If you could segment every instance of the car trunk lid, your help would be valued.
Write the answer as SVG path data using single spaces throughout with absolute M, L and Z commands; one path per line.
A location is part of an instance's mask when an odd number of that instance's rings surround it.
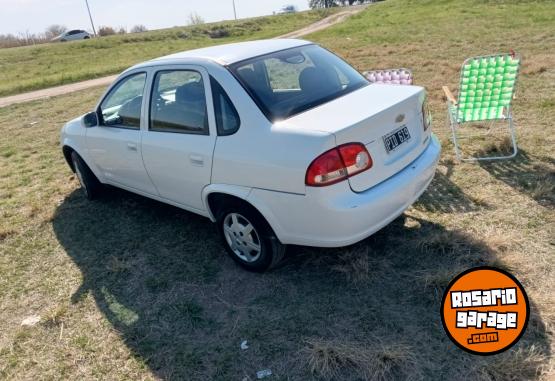
M 373 160 L 373 168 L 349 178 L 349 182 L 353 191 L 362 192 L 389 178 L 404 168 L 421 154 L 429 140 L 430 130 L 425 131 L 423 127 L 422 106 L 425 99 L 425 91 L 422 87 L 414 86 L 386 85 L 372 84 L 349 94 L 288 119 L 285 123 L 296 128 L 305 130 L 309 129 L 334 133 L 337 145 L 354 142 L 359 142 L 365 145 Z

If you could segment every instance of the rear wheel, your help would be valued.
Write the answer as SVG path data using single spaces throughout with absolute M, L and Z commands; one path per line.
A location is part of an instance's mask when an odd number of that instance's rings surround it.
M 78 154 L 74 151 L 71 155 L 72 160 L 76 175 L 80 183 L 82 189 L 87 199 L 92 200 L 98 196 L 101 190 L 102 184 L 98 180 L 94 174 Z
M 285 253 L 286 246 L 281 244 L 264 218 L 253 208 L 242 203 L 235 202 L 228 205 L 223 206 L 219 212 L 217 220 L 218 227 L 226 250 L 232 259 L 248 270 L 258 272 L 262 272 L 277 266 L 281 261 Z

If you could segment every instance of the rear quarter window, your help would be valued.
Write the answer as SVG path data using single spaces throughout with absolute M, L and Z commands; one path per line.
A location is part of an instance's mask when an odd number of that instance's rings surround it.
M 218 135 L 223 136 L 234 134 L 240 128 L 240 118 L 238 113 L 227 93 L 219 83 L 212 77 L 210 77 L 216 122 Z

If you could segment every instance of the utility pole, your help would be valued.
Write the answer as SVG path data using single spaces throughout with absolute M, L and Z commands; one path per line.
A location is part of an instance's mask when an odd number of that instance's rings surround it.
M 89 6 L 88 1 L 89 0 L 85 0 L 86 5 L 90 20 L 93 31 L 93 33 L 95 37 L 97 36 L 95 28 L 92 17 Z
M 233 0 L 233 4 L 234 16 L 235 20 L 237 20 L 237 15 L 236 11 L 235 0 Z

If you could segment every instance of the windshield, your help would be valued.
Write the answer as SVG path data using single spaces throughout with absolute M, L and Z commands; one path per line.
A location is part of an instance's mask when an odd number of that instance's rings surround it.
M 350 65 L 332 53 L 316 45 L 307 45 L 299 47 L 276 52 L 239 62 L 230 66 L 230 70 L 243 86 L 267 117 L 272 121 L 282 120 L 335 99 L 367 85 L 368 81 Z

